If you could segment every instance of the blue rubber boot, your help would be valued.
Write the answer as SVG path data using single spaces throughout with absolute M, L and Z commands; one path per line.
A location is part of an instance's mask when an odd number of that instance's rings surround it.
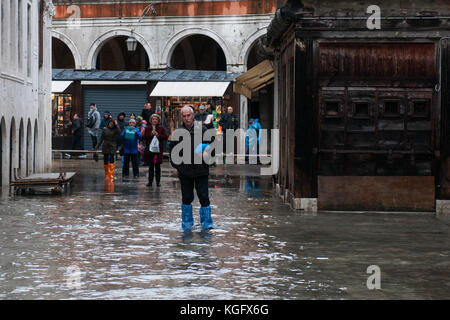
M 209 229 L 213 228 L 213 222 L 211 216 L 211 207 L 209 206 L 205 207 L 201 207 L 200 210 L 200 218 L 201 224 L 203 229 Z
M 194 220 L 193 222 L 192 204 L 190 205 L 181 204 L 182 210 L 182 227 L 183 231 L 187 230 L 193 226 Z

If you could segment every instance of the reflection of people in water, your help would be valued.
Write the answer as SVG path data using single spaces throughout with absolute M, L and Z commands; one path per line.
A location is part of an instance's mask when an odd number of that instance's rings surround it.
M 260 198 L 260 192 L 261 188 L 259 179 L 256 177 L 246 176 L 246 181 L 245 185 L 244 190 L 248 192 L 249 194 L 250 195 L 255 198 Z

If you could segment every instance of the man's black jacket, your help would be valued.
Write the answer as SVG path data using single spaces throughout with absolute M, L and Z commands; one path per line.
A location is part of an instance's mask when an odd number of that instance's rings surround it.
M 170 155 L 171 165 L 178 170 L 179 176 L 192 178 L 197 177 L 205 176 L 209 175 L 209 166 L 204 162 L 197 164 L 194 163 L 196 157 L 201 157 L 201 154 L 195 154 L 195 149 L 198 145 L 195 145 L 194 137 L 194 133 L 196 130 L 200 131 L 199 125 L 195 124 L 189 129 L 183 124 L 178 130 L 187 130 L 190 135 L 191 150 L 189 159 L 189 163 L 174 164 L 172 157 L 172 151 L 174 147 L 183 141 L 182 136 L 179 141 L 170 141 L 170 145 L 169 149 Z M 206 125 L 202 125 L 201 129 L 202 135 L 202 143 L 210 143 L 210 141 L 204 141 L 203 138 L 204 133 L 207 129 Z M 183 157 L 183 152 L 180 152 L 180 157 Z
M 239 124 L 237 116 L 233 113 L 231 115 L 227 113 L 226 114 L 222 116 L 221 120 L 219 121 L 219 125 L 223 127 L 222 128 L 223 130 L 227 129 L 231 129 L 236 130 L 239 126 Z

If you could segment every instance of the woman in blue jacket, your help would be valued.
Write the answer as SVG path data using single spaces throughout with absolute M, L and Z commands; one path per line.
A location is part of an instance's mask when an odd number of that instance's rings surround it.
M 139 173 L 138 158 L 139 154 L 138 149 L 138 140 L 142 138 L 140 131 L 136 126 L 136 121 L 133 119 L 129 119 L 129 126 L 125 127 L 121 134 L 122 139 L 123 137 L 124 155 L 123 171 L 122 176 L 127 178 L 129 175 L 129 163 L 131 159 L 133 169 L 133 173 L 135 178 L 139 177 Z

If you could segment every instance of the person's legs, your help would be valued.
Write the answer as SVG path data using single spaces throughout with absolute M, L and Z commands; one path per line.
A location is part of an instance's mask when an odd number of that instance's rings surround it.
M 105 179 L 109 178 L 110 176 L 110 158 L 109 160 L 110 155 L 108 154 L 104 154 L 104 165 L 105 175 Z
M 149 165 L 148 179 L 148 183 L 147 186 L 151 186 L 153 182 L 154 176 L 154 163 L 152 162 L 150 162 Z
M 129 167 L 130 157 L 132 157 L 133 156 L 129 154 L 125 154 L 124 157 L 122 173 L 122 176 L 129 176 Z M 134 170 L 134 165 L 133 168 Z
M 156 182 L 158 187 L 160 186 L 161 174 L 161 165 L 158 163 L 156 163 L 155 166 L 155 172 Z
M 108 177 L 112 180 L 114 180 L 115 160 L 115 155 L 113 154 L 108 154 L 108 164 L 109 172 Z
M 208 176 L 203 176 L 195 178 L 195 186 L 196 190 L 201 206 L 199 213 L 200 215 L 200 221 L 203 229 L 209 229 L 213 227 L 213 222 L 211 216 L 211 210 L 209 198 L 208 181 Z
M 194 179 L 186 177 L 179 176 L 181 188 L 182 196 L 182 229 L 187 230 L 193 226 L 192 202 L 194 198 L 193 190 L 194 186 Z
M 188 205 L 192 203 L 194 199 L 194 179 L 188 177 L 182 176 L 179 177 L 180 181 L 182 196 L 182 203 Z
M 76 144 L 77 146 L 77 136 L 73 135 L 72 138 L 72 143 L 71 150 L 75 150 Z
M 97 141 L 97 136 L 92 134 L 90 135 L 92 143 L 92 148 L 94 149 L 97 144 L 98 140 Z
M 206 207 L 210 205 L 209 197 L 208 180 L 208 176 L 202 176 L 200 177 L 196 177 L 195 180 L 195 187 L 197 195 L 199 199 L 199 201 L 202 207 Z
M 138 158 L 138 154 L 132 154 L 131 157 L 132 165 L 133 169 L 133 173 L 134 177 L 139 177 L 139 173 Z

